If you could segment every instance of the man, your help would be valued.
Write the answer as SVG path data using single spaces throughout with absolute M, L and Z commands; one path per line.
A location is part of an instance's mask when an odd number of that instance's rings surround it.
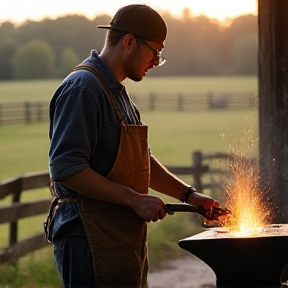
M 151 153 L 147 142 L 148 128 L 141 121 L 139 112 L 121 82 L 127 77 L 135 81 L 141 81 L 150 69 L 164 64 L 165 60 L 160 52 L 163 48 L 167 32 L 166 24 L 158 13 L 146 5 L 130 5 L 119 9 L 108 26 L 97 26 L 101 29 L 108 29 L 104 48 L 100 54 L 95 51 L 66 78 L 55 93 L 50 103 L 50 134 L 51 144 L 49 152 L 49 172 L 54 185 L 52 190 L 54 197 L 46 229 L 47 239 L 54 244 L 55 261 L 65 287 L 91 287 L 144 288 L 149 287 L 147 279 L 148 270 L 147 249 L 147 222 L 163 219 L 169 211 L 162 200 L 158 197 L 148 194 L 149 187 L 157 191 L 194 205 L 202 205 L 209 210 L 213 206 L 218 206 L 218 202 L 207 196 L 194 192 L 190 186 L 166 170 Z

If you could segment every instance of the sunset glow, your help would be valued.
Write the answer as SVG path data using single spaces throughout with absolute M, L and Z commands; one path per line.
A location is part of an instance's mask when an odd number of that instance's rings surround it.
M 89 0 L 73 1 L 63 0 L 59 1 L 53 0 L 48 1 L 44 0 L 39 1 L 31 0 L 22 1 L 16 0 L 0 0 L 0 21 L 3 22 L 8 20 L 14 22 L 22 22 L 28 19 L 33 20 L 40 20 L 44 18 L 57 18 L 57 17 L 69 14 L 77 14 L 84 15 L 92 20 L 96 15 L 103 14 L 113 15 L 120 7 L 130 4 L 145 4 L 149 5 L 160 13 L 169 12 L 177 17 L 182 14 L 183 9 L 188 8 L 194 16 L 204 14 L 207 16 L 221 20 L 228 18 L 233 18 L 239 15 L 251 13 L 253 14 L 257 14 L 257 0 L 182 0 L 174 1 L 160 0 L 156 1 L 148 0 L 144 2 L 136 0 L 135 1 L 119 0 L 101 1 Z

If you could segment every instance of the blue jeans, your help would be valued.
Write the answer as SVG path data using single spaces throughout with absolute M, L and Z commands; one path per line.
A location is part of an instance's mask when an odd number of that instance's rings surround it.
M 58 271 L 62 278 L 64 288 L 93 288 L 95 285 L 93 267 L 93 262 L 91 254 L 89 248 L 86 236 L 71 236 L 62 237 L 54 241 L 54 256 L 56 264 Z

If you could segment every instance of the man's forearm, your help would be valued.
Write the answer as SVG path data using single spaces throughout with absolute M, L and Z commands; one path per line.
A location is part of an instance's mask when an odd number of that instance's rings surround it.
M 150 188 L 162 193 L 180 200 L 184 202 L 185 196 L 185 192 L 189 185 L 170 172 L 152 155 L 150 156 L 151 166 L 151 173 Z M 187 203 L 194 205 L 199 206 L 197 205 L 202 205 L 208 209 L 213 205 L 219 206 L 219 204 L 216 200 L 206 195 L 200 193 L 194 192 L 190 196 Z
M 110 202 L 127 206 L 132 206 L 131 203 L 135 200 L 133 199 L 139 195 L 137 192 L 130 188 L 109 180 L 94 171 L 90 168 L 87 168 L 76 174 L 61 180 L 57 182 L 59 182 L 67 187 L 72 190 L 86 197 L 99 200 L 104 201 Z
M 169 196 L 173 197 L 177 199 L 181 199 L 183 196 L 188 186 L 188 184 L 187 184 L 175 175 L 168 171 L 166 167 L 161 164 L 152 154 L 150 157 L 151 170 L 150 187 L 150 188 L 154 190 L 162 193 Z

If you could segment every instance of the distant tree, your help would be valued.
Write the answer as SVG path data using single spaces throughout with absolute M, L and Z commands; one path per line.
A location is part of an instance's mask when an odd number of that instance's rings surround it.
M 16 29 L 13 23 L 8 21 L 9 22 L 6 22 L 0 23 L 0 42 L 1 44 L 7 41 L 10 41 L 15 37 Z
M 258 32 L 258 27 L 257 23 L 258 19 L 256 15 L 251 14 L 247 14 L 238 17 L 234 19 L 233 20 L 228 28 L 229 29 L 225 29 L 226 33 L 230 37 L 230 41 L 235 40 L 233 42 L 240 37 L 244 36 L 248 34 L 253 34 Z
M 230 25 L 224 28 L 222 34 L 222 47 L 221 51 L 222 55 L 222 65 L 226 65 L 228 71 L 232 72 L 231 68 L 233 67 L 234 63 L 234 54 L 233 50 L 237 41 L 242 41 L 239 39 L 247 37 L 247 35 L 254 34 L 256 35 L 258 32 L 258 27 L 257 16 L 250 14 L 246 14 L 248 15 L 243 15 L 236 18 L 232 19 Z
M 233 69 L 233 74 L 246 75 L 256 75 L 258 72 L 258 63 L 257 59 L 258 45 L 258 34 L 249 34 L 246 36 L 241 38 L 237 41 L 236 41 L 232 50 L 233 64 L 234 62 Z
M 191 72 L 190 74 L 197 75 L 213 75 L 217 74 L 217 71 L 219 71 L 219 65 L 220 67 L 216 53 L 205 47 L 204 49 L 199 48 L 196 52 L 193 60 L 193 64 L 190 68 Z
M 3 22 L 0 26 L 0 80 L 7 79 L 11 79 L 13 76 L 12 65 L 11 60 L 16 48 L 17 48 L 17 43 L 15 35 L 16 31 L 16 29 L 13 23 L 9 22 Z
M 253 65 L 249 68 L 243 61 L 237 64 L 234 56 L 239 54 L 244 48 L 248 35 L 258 33 L 257 16 L 249 14 L 232 19 L 229 25 L 204 16 L 195 16 L 187 7 L 179 18 L 167 11 L 162 13 L 168 26 L 168 36 L 165 42 L 164 56 L 168 58 L 164 68 L 154 69 L 150 72 L 150 76 L 187 75 L 223 75 L 239 73 L 254 74 Z M 51 48 L 47 55 L 54 55 L 56 66 L 54 77 L 63 77 L 69 69 L 69 62 L 73 67 L 77 58 L 81 61 L 88 57 L 92 48 L 100 52 L 103 47 L 106 31 L 102 29 L 97 29 L 97 25 L 109 23 L 112 18 L 107 15 L 96 15 L 92 21 L 82 15 L 70 15 L 52 19 L 47 18 L 41 21 L 27 21 L 18 26 L 8 22 L 0 24 L 0 79 L 12 79 L 12 56 L 16 55 L 15 50 L 35 39 L 42 40 Z M 14 75 L 18 77 L 32 77 L 30 70 L 20 72 L 21 66 L 15 67 L 14 58 L 13 63 Z M 35 65 L 35 61 L 23 60 L 20 56 L 19 61 L 26 62 L 30 65 Z M 35 73 L 35 78 L 44 77 L 43 73 Z M 66 52 L 67 47 L 71 48 L 74 52 Z M 257 55 L 249 62 L 257 61 Z M 48 61 L 53 66 L 54 60 Z M 249 50 L 253 58 L 253 53 Z
M 159 74 L 163 75 L 208 75 L 215 74 L 219 69 L 218 62 L 218 54 L 221 49 L 221 28 L 219 24 L 216 20 L 208 18 L 204 16 L 193 17 L 192 13 L 187 9 L 183 9 L 183 16 L 179 18 L 174 17 L 170 14 L 164 15 L 166 21 L 168 26 L 168 32 L 167 43 L 165 46 L 164 53 L 167 58 L 167 63 L 163 69 L 152 71 L 154 76 L 159 70 Z
M 52 77 L 54 72 L 55 66 L 55 59 L 53 50 L 50 45 L 40 40 L 33 40 L 19 47 L 16 51 L 14 56 L 12 60 L 14 70 L 13 68 L 15 78 L 20 79 L 28 79 L 47 78 Z
M 57 78 L 58 77 L 62 78 L 69 74 L 75 66 L 78 65 L 80 61 L 78 56 L 74 50 L 73 48 L 69 47 L 62 51 L 60 58 L 60 62 L 56 72 L 55 74 Z
M 13 73 L 12 62 L 11 60 L 14 54 L 17 47 L 16 43 L 12 41 L 8 41 L 10 42 L 5 42 L 2 44 L 1 42 L 0 49 L 0 80 L 5 80 L 12 79 L 13 77 Z

